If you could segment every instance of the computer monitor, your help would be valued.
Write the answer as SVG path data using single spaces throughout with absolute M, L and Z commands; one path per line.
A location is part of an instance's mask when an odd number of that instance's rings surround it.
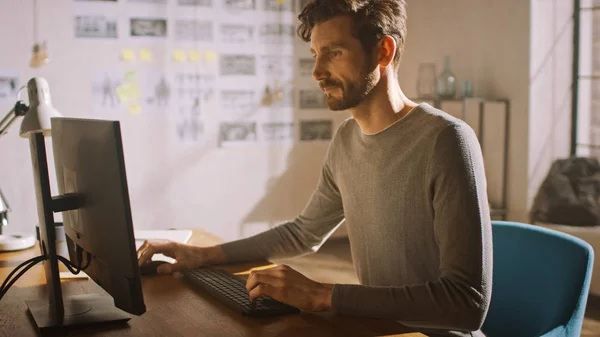
M 49 301 L 27 301 L 28 307 L 39 329 L 105 322 L 123 322 L 132 318 L 128 313 L 141 316 L 145 311 L 132 220 L 119 121 L 113 121 L 70 118 L 51 118 L 53 148 L 59 196 L 51 197 L 44 136 L 40 133 L 31 133 L 30 140 L 40 231 L 40 248 L 48 257 L 44 264 L 49 297 Z M 70 261 L 74 265 L 87 266 L 84 272 L 108 293 L 64 297 L 63 301 L 56 254 L 54 213 L 63 211 L 63 220 Z

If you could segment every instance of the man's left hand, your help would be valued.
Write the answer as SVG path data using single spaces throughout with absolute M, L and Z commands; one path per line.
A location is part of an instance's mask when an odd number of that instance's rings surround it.
M 250 301 L 254 301 L 257 297 L 265 295 L 271 297 L 276 300 L 290 305 L 304 311 L 326 311 L 331 309 L 331 301 L 333 284 L 326 284 L 313 281 L 284 264 L 270 269 L 250 272 L 245 288 L 249 291 Z

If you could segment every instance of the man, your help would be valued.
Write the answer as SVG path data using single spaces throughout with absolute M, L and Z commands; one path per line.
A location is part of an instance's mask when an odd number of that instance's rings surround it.
M 299 16 L 302 23 L 297 32 L 310 46 L 316 61 L 312 75 L 325 93 L 328 107 L 332 110 L 348 110 L 352 116 L 339 127 L 329 147 L 317 188 L 303 211 L 295 220 L 252 237 L 209 248 L 200 248 L 176 243 L 144 245 L 140 252 L 140 263 L 146 262 L 157 252 L 177 258 L 177 264 L 160 266 L 164 273 L 205 265 L 289 257 L 316 251 L 344 219 L 347 226 L 354 263 L 361 285 L 323 284 L 312 281 L 286 266 L 251 273 L 246 284 L 252 300 L 261 295 L 267 295 L 306 311 L 333 311 L 344 314 L 394 319 L 433 336 L 484 336 L 479 330 L 486 316 L 491 296 L 492 262 L 492 238 L 482 154 L 474 132 L 463 122 L 426 104 L 414 104 L 404 95 L 399 85 L 397 73 L 406 37 L 406 13 L 404 0 L 311 0 Z

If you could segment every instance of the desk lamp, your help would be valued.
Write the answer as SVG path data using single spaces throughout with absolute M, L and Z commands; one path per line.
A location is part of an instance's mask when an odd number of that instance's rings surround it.
M 5 135 L 8 129 L 17 118 L 23 116 L 20 131 L 20 136 L 24 138 L 28 138 L 30 132 L 34 132 L 41 131 L 44 136 L 51 136 L 51 118 L 56 117 L 61 117 L 60 113 L 52 107 L 48 83 L 44 78 L 39 77 L 35 77 L 29 80 L 28 84 L 20 89 L 17 97 L 17 101 L 14 107 L 0 122 L 0 136 Z M 35 235 L 19 233 L 6 235 L 2 235 L 2 228 L 8 225 L 8 213 L 10 209 L 2 192 L 0 190 L 0 252 L 5 251 L 14 251 L 26 249 L 35 245 L 36 239 Z M 19 99 L 20 91 L 25 88 L 28 88 L 29 106 Z

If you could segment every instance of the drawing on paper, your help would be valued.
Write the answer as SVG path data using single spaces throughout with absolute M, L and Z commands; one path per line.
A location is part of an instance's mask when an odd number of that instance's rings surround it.
M 178 138 L 182 143 L 191 144 L 198 144 L 204 142 L 204 123 L 201 119 L 201 110 L 202 104 L 198 102 L 198 104 L 188 107 L 179 107 L 178 120 L 176 124 L 176 127 Z
M 220 96 L 221 106 L 223 110 L 229 113 L 234 112 L 244 112 L 251 111 L 256 105 L 256 100 L 257 100 L 255 91 L 250 90 L 236 89 L 229 89 L 227 90 L 220 90 Z
M 284 0 L 286 1 L 278 0 L 263 0 L 264 2 L 264 9 L 267 11 L 293 11 L 293 1 L 291 0 Z
M 126 83 L 125 75 L 124 71 L 115 70 L 111 71 L 108 70 L 104 71 L 100 71 L 95 74 L 92 81 L 92 113 L 97 114 L 118 113 L 124 111 L 117 92 L 117 88 L 119 88 Z M 126 93 L 121 92 L 123 99 L 129 98 Z
M 175 24 L 175 38 L 179 40 L 194 41 L 203 41 L 208 42 L 213 41 L 213 21 L 183 20 L 177 20 Z
M 207 73 L 177 73 L 175 76 L 175 89 L 178 95 L 178 100 L 183 101 L 193 101 L 200 98 L 203 101 L 207 101 L 211 99 L 215 89 L 216 75 Z
M 264 140 L 269 142 L 276 141 L 289 141 L 294 139 L 294 122 L 269 122 L 262 124 L 262 131 L 264 135 Z
M 107 38 L 112 39 L 117 38 L 117 19 L 112 17 L 107 17 L 103 15 L 76 15 L 74 18 L 74 34 L 76 38 Z
M 327 108 L 326 103 L 326 98 L 322 91 L 318 89 L 301 89 L 300 92 L 300 109 L 322 109 Z
M 212 5 L 212 0 L 178 0 L 177 3 L 182 6 L 196 6 L 211 7 Z
M 293 64 L 293 57 L 288 55 L 261 55 L 259 59 L 259 69 L 261 74 L 265 74 L 267 76 L 275 76 L 281 78 L 292 78 Z
M 238 121 L 236 122 L 222 122 L 220 126 L 220 130 L 219 137 L 220 143 L 237 142 L 252 142 L 257 140 L 256 122 L 252 121 Z
M 16 102 L 19 88 L 19 78 L 16 76 L 0 75 L 0 101 L 12 101 Z
M 227 43 L 244 43 L 253 41 L 254 31 L 254 25 L 234 24 L 222 24 L 220 27 L 220 42 Z
M 150 4 L 161 5 L 165 5 L 167 4 L 167 0 L 128 0 L 128 2 L 139 3 Z
M 167 78 L 166 74 L 162 73 L 157 74 L 151 74 L 155 76 L 148 76 L 144 80 L 145 85 L 149 87 L 145 92 L 147 96 L 146 97 L 145 103 L 156 108 L 163 108 L 168 106 L 171 98 L 171 86 Z
M 130 18 L 130 35 L 138 37 L 167 37 L 167 23 L 166 19 L 139 18 Z
M 239 75 L 256 75 L 256 57 L 253 55 L 220 55 L 219 64 L 220 74 L 224 76 Z
M 256 0 L 225 0 L 223 5 L 226 10 L 231 13 L 235 13 L 243 11 L 251 10 L 255 10 L 256 8 Z
M 293 24 L 271 23 L 261 25 L 259 32 L 260 42 L 267 44 L 288 44 L 293 42 L 294 34 L 294 28 Z
M 323 140 L 330 140 L 332 137 L 332 120 L 306 120 L 300 122 L 300 138 L 302 141 Z
M 311 77 L 315 64 L 315 59 L 313 58 L 300 58 L 299 60 L 298 58 L 299 75 L 305 77 Z

